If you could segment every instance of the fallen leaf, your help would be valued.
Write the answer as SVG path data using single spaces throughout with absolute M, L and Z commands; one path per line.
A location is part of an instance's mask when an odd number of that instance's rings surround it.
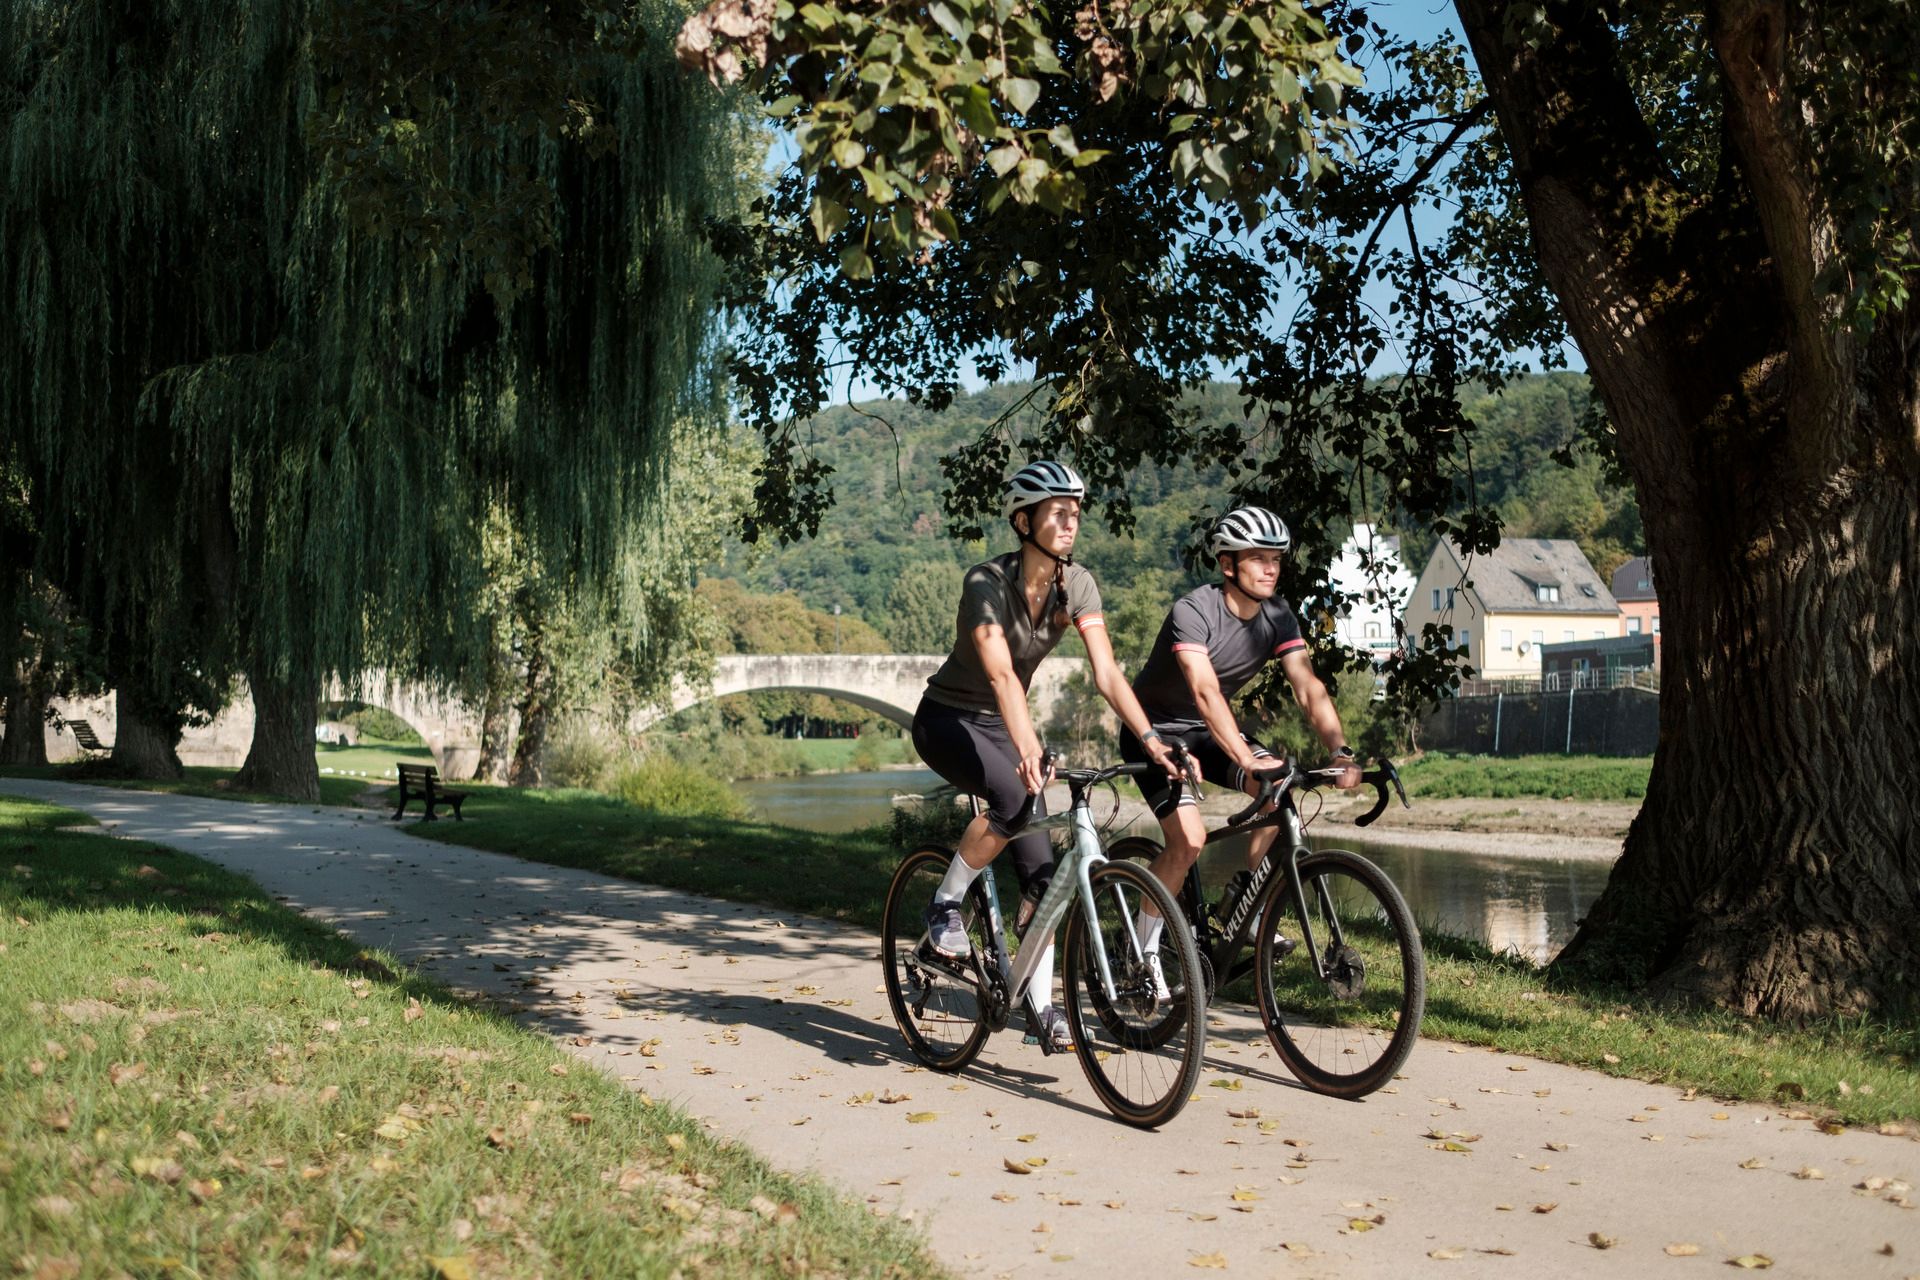
M 1536 1214 L 1551 1214 L 1558 1206 L 1557 1202 L 1544 1202 L 1532 1206 L 1532 1212 Z
M 1670 1243 L 1664 1247 L 1664 1251 L 1667 1255 L 1675 1257 L 1688 1257 L 1698 1255 L 1701 1247 L 1693 1243 Z
M 1769 1269 L 1774 1265 L 1772 1259 L 1766 1255 L 1754 1253 L 1736 1257 L 1728 1260 L 1728 1264 L 1743 1269 Z
M 1822 1180 L 1826 1177 L 1822 1170 L 1812 1167 L 1804 1167 L 1794 1173 L 1795 1178 L 1801 1180 Z
M 1545 1149 L 1554 1152 L 1566 1152 L 1569 1148 L 1569 1144 L 1562 1142 L 1550 1142 L 1545 1143 Z
M 217 1179 L 202 1179 L 193 1181 L 188 1184 L 188 1192 L 196 1202 L 204 1203 L 220 1193 L 223 1184 Z
M 112 1085 L 122 1087 L 140 1078 L 146 1072 L 146 1065 L 143 1061 L 127 1064 L 113 1064 L 109 1070 L 109 1078 Z
M 1617 1055 L 1610 1053 L 1604 1053 L 1602 1056 L 1604 1062 L 1610 1065 L 1619 1065 L 1622 1059 Z
M 425 1012 L 417 999 L 411 999 L 403 1015 L 405 1022 L 411 1023 L 425 1016 Z
M 1610 1249 L 1618 1245 L 1618 1239 L 1598 1232 L 1591 1232 L 1588 1237 L 1588 1241 L 1594 1248 L 1602 1250 Z
M 909 1113 L 906 1117 L 907 1123 L 920 1124 L 931 1122 L 937 1119 L 938 1112 L 925 1111 L 921 1112 Z
M 1738 1167 L 1742 1169 L 1751 1170 L 1762 1169 L 1766 1167 L 1766 1163 L 1764 1159 L 1755 1157 L 1740 1162 Z
M 1016 1140 L 1022 1143 L 1030 1143 L 1036 1140 L 1038 1135 L 1030 1133 L 1018 1136 Z
M 1258 1201 L 1262 1198 L 1252 1189 L 1243 1187 L 1235 1190 L 1230 1196 L 1232 1201 L 1243 1203 Z
M 1210 1082 L 1210 1087 L 1230 1091 L 1239 1091 L 1243 1090 L 1243 1083 L 1237 1078 L 1232 1079 L 1217 1079 Z
M 776 1202 L 762 1195 L 755 1195 L 749 1202 L 750 1209 L 759 1216 L 766 1220 L 778 1223 L 796 1220 L 799 1215 L 796 1206 L 789 1202 Z
M 666 1143 L 672 1150 L 681 1151 L 686 1148 L 686 1140 L 683 1135 L 676 1133 L 671 1133 L 666 1136 Z
M 1025 1162 L 1016 1161 L 1009 1157 L 1003 1157 L 1003 1164 L 1007 1172 L 1019 1175 L 1028 1175 L 1033 1171 Z
M 1347 1224 L 1347 1229 L 1352 1232 L 1359 1233 L 1369 1232 L 1374 1229 L 1375 1224 L 1371 1220 L 1360 1218 L 1352 1218 Z
M 177 1183 L 185 1176 L 185 1169 L 177 1162 L 164 1157 L 144 1156 L 132 1158 L 129 1163 L 133 1173 L 137 1176 L 170 1185 Z
M 1191 1255 L 1188 1260 L 1188 1265 L 1198 1268 L 1207 1269 L 1227 1269 L 1228 1264 L 1226 1257 L 1223 1253 Z
M 1436 1260 L 1453 1260 L 1462 1257 L 1466 1251 L 1462 1248 L 1443 1248 L 1429 1251 L 1427 1257 Z
M 992 1194 L 991 1198 L 999 1202 L 1006 1203 L 1017 1202 L 1018 1196 L 1012 1193 L 1004 1191 L 999 1191 Z

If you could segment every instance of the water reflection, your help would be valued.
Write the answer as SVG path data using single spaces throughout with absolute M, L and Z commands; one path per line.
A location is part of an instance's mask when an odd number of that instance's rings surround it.
M 1580 919 L 1606 883 L 1609 867 L 1605 862 L 1490 857 L 1467 852 L 1410 848 L 1386 842 L 1357 841 L 1349 827 L 1321 836 L 1310 830 L 1310 845 L 1351 847 L 1381 866 L 1398 885 L 1423 928 L 1434 928 L 1483 941 L 1498 950 L 1513 950 L 1537 961 L 1547 961 L 1570 939 Z M 932 771 L 916 769 L 741 782 L 735 785 L 764 820 L 819 831 L 847 831 L 884 821 L 893 794 L 928 791 L 940 784 Z M 1222 883 L 1245 862 L 1239 841 L 1210 847 L 1202 858 L 1202 877 L 1210 884 Z

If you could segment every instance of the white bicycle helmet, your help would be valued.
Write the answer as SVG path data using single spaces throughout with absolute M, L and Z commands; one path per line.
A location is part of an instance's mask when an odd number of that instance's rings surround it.
M 1079 474 L 1065 463 L 1043 460 L 1028 463 L 1016 471 L 1005 484 L 1002 516 L 1010 518 L 1015 512 L 1051 498 L 1062 497 L 1085 499 L 1085 485 Z
M 1209 552 L 1216 557 L 1224 552 L 1247 550 L 1274 550 L 1284 553 L 1290 549 L 1291 541 L 1289 530 L 1283 521 L 1271 512 L 1259 507 L 1241 507 L 1230 512 L 1218 521 L 1209 539 Z

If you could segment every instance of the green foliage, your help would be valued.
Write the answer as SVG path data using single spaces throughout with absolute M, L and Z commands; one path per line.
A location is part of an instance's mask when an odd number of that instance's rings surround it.
M 958 793 L 952 787 L 941 787 L 917 800 L 897 803 L 891 808 L 887 831 L 890 848 L 902 854 L 928 844 L 956 847 L 971 818 L 968 807 L 957 802 Z
M 607 786 L 610 794 L 638 808 L 666 815 L 740 820 L 746 818 L 750 807 L 721 779 L 697 763 L 663 752 L 656 752 L 616 770 Z
M 337 721 L 350 727 L 359 736 L 376 738 L 388 743 L 403 744 L 416 744 L 424 741 L 416 730 L 405 720 L 384 708 L 362 704 L 333 704 L 322 707 L 322 718 Z
M 303 682 L 378 665 L 457 680 L 486 659 L 487 628 L 472 623 L 487 571 L 481 531 L 500 508 L 553 592 L 582 613 L 634 614 L 629 552 L 662 486 L 674 425 L 712 410 L 715 264 L 698 228 L 734 207 L 741 138 L 726 101 L 687 84 L 664 50 L 679 16 L 663 6 L 388 6 L 263 0 L 238 19 L 230 6 L 185 0 L 169 4 L 14 4 L 0 15 L 0 288 L 21 323 L 0 337 L 0 455 L 18 460 L 36 520 L 36 562 L 122 654 L 146 652 L 153 684 L 189 670 L 222 682 L 232 667 Z
M 963 575 L 959 568 L 949 562 L 922 560 L 911 563 L 895 577 L 884 598 L 884 612 L 878 623 L 896 652 L 926 654 L 947 652 L 955 643 L 955 620 Z

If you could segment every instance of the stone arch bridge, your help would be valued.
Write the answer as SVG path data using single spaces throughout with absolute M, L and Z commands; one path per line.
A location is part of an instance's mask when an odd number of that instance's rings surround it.
M 718 697 L 765 690 L 816 694 L 846 701 L 907 728 L 929 677 L 945 659 L 943 655 L 796 654 L 792 655 L 728 655 L 717 658 L 710 683 L 678 682 L 671 695 L 671 713 Z M 353 701 L 386 709 L 411 724 L 427 743 L 442 774 L 451 779 L 470 778 L 478 764 L 481 736 L 480 709 L 425 686 L 389 679 L 374 671 L 352 692 L 336 681 L 322 696 L 329 702 Z M 211 725 L 186 732 L 179 747 L 183 763 L 234 767 L 243 761 L 251 740 L 254 716 L 250 695 L 241 694 Z M 1040 666 L 1029 695 L 1037 723 L 1049 721 L 1070 677 L 1086 667 L 1084 659 L 1057 658 Z M 101 739 L 117 741 L 113 694 L 102 698 L 55 704 L 63 717 L 88 719 Z M 50 760 L 68 759 L 81 754 L 69 732 L 48 728 L 47 745 Z M 627 732 L 640 732 L 670 713 L 649 707 L 626 720 Z

